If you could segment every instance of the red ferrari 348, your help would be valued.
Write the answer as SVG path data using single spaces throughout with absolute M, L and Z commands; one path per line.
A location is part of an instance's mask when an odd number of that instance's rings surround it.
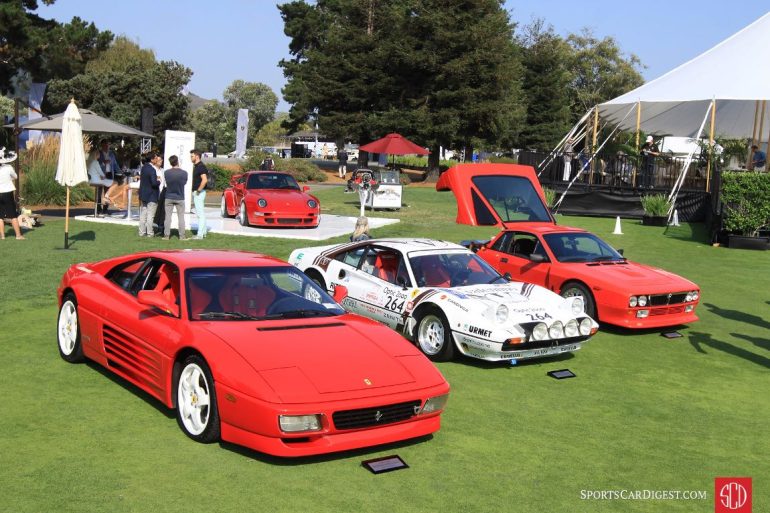
M 328 294 L 293 266 L 271 257 L 240 251 L 180 250 L 139 253 L 69 267 L 58 289 L 58 346 L 61 357 L 70 363 L 91 359 L 150 394 L 175 412 L 179 426 L 192 439 L 206 444 L 220 439 L 276 456 L 303 456 L 358 448 L 423 436 L 438 430 L 450 387 L 435 366 L 405 339 L 381 324 L 344 311 Z
M 244 226 L 277 227 L 317 227 L 320 221 L 320 202 L 316 197 L 310 194 L 308 186 L 300 187 L 291 174 L 272 171 L 252 171 L 231 177 L 231 186 L 224 191 L 221 200 L 221 217 L 237 216 L 239 223 Z

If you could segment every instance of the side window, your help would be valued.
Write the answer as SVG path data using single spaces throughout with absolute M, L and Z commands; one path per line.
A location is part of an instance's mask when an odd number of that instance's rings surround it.
M 505 232 L 498 238 L 492 246 L 491 249 L 502 252 L 507 252 L 510 246 L 510 242 L 513 237 L 513 232 Z
M 539 240 L 533 235 L 517 233 L 511 247 L 511 254 L 523 258 L 528 258 L 534 252 Z
M 353 267 L 358 267 L 362 256 L 368 247 L 364 246 L 356 249 L 339 254 L 335 258 L 335 259 Z
M 134 279 L 143 269 L 146 259 L 142 259 L 122 264 L 119 266 L 112 269 L 107 275 L 107 279 L 114 283 L 119 287 L 128 292 L 131 293 L 132 285 Z

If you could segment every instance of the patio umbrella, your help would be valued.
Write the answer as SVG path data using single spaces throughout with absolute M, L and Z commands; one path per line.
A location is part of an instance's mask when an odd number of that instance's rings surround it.
M 91 111 L 86 109 L 80 110 L 81 124 L 81 131 L 88 133 L 118 134 L 148 138 L 152 138 L 152 135 L 100 116 Z M 22 130 L 63 131 L 64 119 L 67 114 L 68 108 L 64 113 L 48 116 L 25 123 L 19 127 Z M 4 126 L 11 128 L 15 125 L 10 124 Z
M 69 219 L 70 187 L 88 180 L 82 134 L 82 119 L 73 99 L 62 116 L 62 121 L 59 159 L 55 179 L 59 184 L 66 187 L 65 232 L 65 249 L 69 249 L 68 242 Z
M 390 133 L 384 137 L 364 145 L 358 149 L 373 153 L 384 153 L 394 155 L 409 155 L 413 154 L 422 155 L 428 155 L 430 152 L 424 148 L 414 143 L 397 133 Z

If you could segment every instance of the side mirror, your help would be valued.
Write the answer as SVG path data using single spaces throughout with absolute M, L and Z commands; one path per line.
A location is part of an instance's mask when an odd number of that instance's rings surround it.
M 547 257 L 545 255 L 539 254 L 530 254 L 529 258 L 532 262 L 537 263 L 541 263 L 547 261 Z
M 403 290 L 407 290 L 407 282 L 405 277 L 403 276 L 398 276 L 397 279 L 397 284 L 402 287 Z
M 620 248 L 622 249 L 617 249 L 616 251 L 622 256 L 624 256 L 624 249 Z
M 338 284 L 334 286 L 333 298 L 337 303 L 341 303 L 348 294 L 348 290 L 346 286 Z
M 309 192 L 310 190 L 310 186 L 306 185 L 305 184 L 302 188 L 303 192 Z
M 140 304 L 147 306 L 156 308 L 166 313 L 176 317 L 179 316 L 179 307 L 175 304 L 170 302 L 161 292 L 153 290 L 144 290 L 139 292 L 137 298 Z

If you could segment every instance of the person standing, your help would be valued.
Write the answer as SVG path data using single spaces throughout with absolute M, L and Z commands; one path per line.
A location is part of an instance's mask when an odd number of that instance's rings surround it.
M 5 240 L 5 226 L 4 219 L 10 219 L 17 240 L 24 240 L 25 238 L 21 232 L 18 220 L 18 206 L 16 202 L 15 193 L 16 189 L 13 181 L 17 179 L 17 175 L 13 167 L 9 163 L 14 161 L 16 157 L 15 153 L 9 151 L 10 155 L 6 156 L 4 147 L 0 151 L 0 240 Z
M 347 153 L 344 148 L 340 148 L 337 153 L 338 161 L 339 161 L 338 176 L 345 180 L 347 171 L 346 168 L 348 157 Z
M 198 223 L 198 229 L 195 239 L 202 239 L 206 237 L 207 231 L 205 209 L 206 188 L 208 183 L 209 176 L 207 167 L 203 164 L 201 158 L 202 156 L 200 150 L 194 149 L 190 151 L 193 166 L 193 181 L 192 185 L 193 201 L 194 208 L 197 215 Z
M 154 237 L 153 221 L 158 205 L 160 181 L 158 174 L 162 160 L 159 154 L 152 152 L 140 172 L 139 198 L 140 202 L 140 211 L 138 233 L 140 237 Z
M 766 164 L 766 153 L 760 150 L 758 145 L 754 144 L 751 148 L 752 152 L 751 163 L 751 169 L 757 171 L 763 171 Z
M 164 171 L 164 176 L 166 185 L 165 206 L 165 216 L 163 240 L 169 240 L 171 229 L 171 217 L 174 210 L 176 208 L 180 241 L 187 239 L 186 235 L 184 215 L 185 197 L 184 192 L 188 177 L 186 171 L 178 167 L 179 161 L 176 155 L 169 156 L 169 163 L 172 167 Z
M 574 149 L 573 144 L 574 142 L 572 138 L 568 138 L 564 145 L 562 153 L 563 162 L 564 166 L 563 173 L 563 181 L 569 181 L 571 173 L 571 164 L 574 154 Z
M 159 179 L 159 197 L 156 212 L 152 223 L 156 226 L 156 232 L 159 236 L 163 234 L 165 222 L 165 200 L 166 190 L 163 163 L 163 157 L 159 155 L 160 161 L 160 169 L 156 172 Z
M 641 188 L 653 188 L 655 168 L 655 159 L 659 154 L 659 150 L 651 135 L 646 137 L 646 141 L 640 151 L 642 158 L 642 167 Z

